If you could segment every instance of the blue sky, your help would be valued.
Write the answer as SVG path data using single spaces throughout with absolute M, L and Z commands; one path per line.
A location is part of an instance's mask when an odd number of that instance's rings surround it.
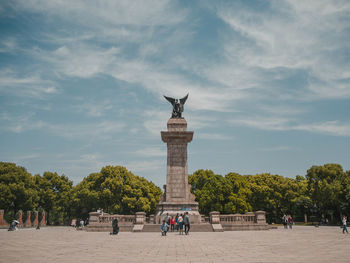
M 189 130 L 194 130 L 194 139 L 188 146 L 188 158 L 189 174 L 198 169 L 210 169 L 222 175 L 232 171 L 242 174 L 271 173 L 291 177 L 302 175 L 313 165 L 340 163 L 346 171 L 350 169 L 350 1 L 298 1 L 292 0 L 272 1 L 124 1 L 12 0 L 0 2 L 0 160 L 16 163 L 27 168 L 33 174 L 51 171 L 67 175 L 76 184 L 89 174 L 98 171 L 105 165 L 120 165 L 160 186 L 166 182 L 166 145 L 161 141 L 160 130 L 166 130 L 167 121 L 171 115 L 171 106 L 162 96 L 182 97 L 190 92 L 183 115 L 187 121 Z

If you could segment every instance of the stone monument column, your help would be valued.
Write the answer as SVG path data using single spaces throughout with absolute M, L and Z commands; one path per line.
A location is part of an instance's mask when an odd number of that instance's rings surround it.
M 170 118 L 167 124 L 167 131 L 162 131 L 161 134 L 162 141 L 167 144 L 167 170 L 165 191 L 161 198 L 161 200 L 157 206 L 156 223 L 160 223 L 167 213 L 170 215 L 182 214 L 188 212 L 192 223 L 200 223 L 200 216 L 198 210 L 198 202 L 195 202 L 195 197 L 190 191 L 190 186 L 188 182 L 187 145 L 188 143 L 192 141 L 194 131 L 187 131 L 187 121 L 183 118 Z
M 167 124 L 168 131 L 162 131 L 161 135 L 163 142 L 167 143 L 167 168 L 166 187 L 165 200 L 169 202 L 186 202 L 192 199 L 194 200 L 190 191 L 190 186 L 188 183 L 188 175 L 187 152 L 187 144 L 192 141 L 193 135 L 193 131 L 187 131 L 187 121 L 183 118 L 170 118 Z

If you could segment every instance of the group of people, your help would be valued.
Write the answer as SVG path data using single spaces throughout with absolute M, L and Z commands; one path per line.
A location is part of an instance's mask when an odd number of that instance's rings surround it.
M 167 212 L 166 216 L 161 225 L 161 232 L 162 236 L 166 236 L 166 235 L 169 230 L 169 228 L 171 232 L 178 231 L 180 235 L 184 235 L 182 234 L 188 235 L 190 230 L 190 220 L 188 212 L 183 213 L 185 214 L 176 214 L 176 216 L 170 216 Z
M 283 220 L 284 229 L 288 229 L 288 225 L 291 230 L 294 222 L 293 219 L 291 215 L 283 215 L 282 222 Z

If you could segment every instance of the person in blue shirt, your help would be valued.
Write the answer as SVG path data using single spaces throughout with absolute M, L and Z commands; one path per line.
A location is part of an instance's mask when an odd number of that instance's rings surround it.
M 162 236 L 166 236 L 169 226 L 164 219 L 163 222 L 160 228 L 161 230 Z

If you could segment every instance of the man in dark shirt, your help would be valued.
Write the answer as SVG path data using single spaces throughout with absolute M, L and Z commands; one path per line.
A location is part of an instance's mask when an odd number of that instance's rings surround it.
M 187 235 L 189 234 L 190 226 L 190 221 L 189 217 L 188 212 L 186 212 L 184 218 L 183 222 L 184 220 L 185 230 L 185 234 Z

